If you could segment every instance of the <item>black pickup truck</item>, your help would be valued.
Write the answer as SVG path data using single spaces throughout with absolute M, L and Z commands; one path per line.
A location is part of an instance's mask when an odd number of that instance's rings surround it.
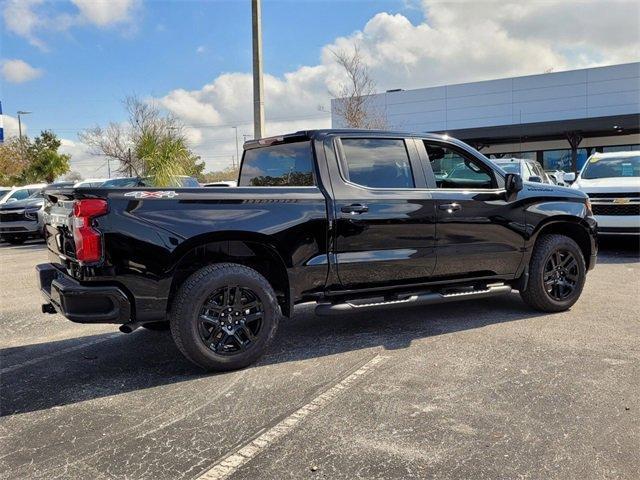
M 596 225 L 587 196 L 579 191 L 552 185 L 525 182 L 516 174 L 506 174 L 477 151 L 462 142 L 440 135 L 350 130 L 316 130 L 246 142 L 237 188 L 214 189 L 196 188 L 95 188 L 47 190 L 45 210 L 46 237 L 50 262 L 37 266 L 41 289 L 47 299 L 43 312 L 58 312 L 77 323 L 116 323 L 126 333 L 140 326 L 152 329 L 169 328 L 178 347 L 189 360 L 206 369 L 225 370 L 248 366 L 265 352 L 282 316 L 292 316 L 295 303 L 314 301 L 318 315 L 333 315 L 486 297 L 518 290 L 526 304 L 543 312 L 568 310 L 579 298 L 588 272 L 596 264 Z

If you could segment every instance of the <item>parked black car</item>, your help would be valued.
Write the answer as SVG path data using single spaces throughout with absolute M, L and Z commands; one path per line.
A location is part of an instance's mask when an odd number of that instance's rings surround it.
M 47 191 L 46 232 L 50 263 L 37 266 L 41 287 L 47 299 L 43 311 L 58 311 L 76 323 L 118 323 L 125 332 L 137 327 L 160 328 L 169 323 L 175 343 L 187 358 L 206 369 L 234 369 L 251 364 L 262 355 L 275 333 L 280 315 L 291 316 L 295 303 L 316 301 L 318 315 L 332 315 L 485 297 L 518 290 L 526 303 L 536 309 L 552 313 L 570 308 L 581 294 L 587 271 L 596 265 L 596 226 L 587 196 L 576 190 L 524 181 L 516 174 L 506 174 L 466 144 L 443 136 L 349 130 L 316 130 L 245 143 L 237 189 L 201 189 L 106 188 Z

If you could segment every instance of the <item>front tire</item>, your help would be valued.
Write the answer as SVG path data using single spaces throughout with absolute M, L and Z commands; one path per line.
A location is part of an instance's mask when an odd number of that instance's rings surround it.
M 586 277 L 586 270 L 585 261 L 581 250 L 574 240 L 564 235 L 549 234 L 540 236 L 535 245 L 529 268 L 529 281 L 526 289 L 520 291 L 521 298 L 533 308 L 544 312 L 558 312 L 568 310 L 578 299 L 583 289 Z
M 178 348 L 187 359 L 206 370 L 219 371 L 235 370 L 250 365 L 261 357 L 274 337 L 281 314 L 275 292 L 267 280 L 255 270 L 239 264 L 222 263 L 207 266 L 194 273 L 181 285 L 171 306 L 169 314 L 171 333 Z

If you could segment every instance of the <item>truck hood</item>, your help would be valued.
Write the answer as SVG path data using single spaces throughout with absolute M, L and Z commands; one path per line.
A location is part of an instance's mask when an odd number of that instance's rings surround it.
M 0 205 L 0 210 L 4 211 L 9 210 L 18 210 L 23 209 L 29 207 L 42 207 L 44 203 L 44 199 L 41 197 L 37 198 L 30 198 L 7 203 Z
M 571 186 L 574 188 L 579 189 L 585 192 L 590 193 L 603 192 L 601 193 L 614 192 L 640 191 L 640 177 L 615 177 L 613 178 L 589 179 L 580 178 Z
M 577 189 L 563 186 L 543 183 L 523 181 L 524 190 L 533 194 L 543 194 L 561 197 L 580 197 L 587 198 L 585 194 Z

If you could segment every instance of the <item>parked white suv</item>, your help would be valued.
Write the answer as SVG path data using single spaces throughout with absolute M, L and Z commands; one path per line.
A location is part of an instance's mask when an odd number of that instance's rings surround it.
M 5 191 L 3 195 L 0 196 L 0 204 L 16 201 L 25 200 L 34 193 L 40 190 L 48 184 L 42 183 L 40 184 L 34 184 L 16 187 L 12 187 L 9 191 Z
M 571 186 L 581 190 L 590 197 L 594 214 L 598 223 L 598 232 L 604 234 L 640 234 L 640 152 L 636 151 L 624 152 L 596 153 L 588 159 L 575 181 Z M 565 179 L 571 181 L 571 174 L 566 174 Z

